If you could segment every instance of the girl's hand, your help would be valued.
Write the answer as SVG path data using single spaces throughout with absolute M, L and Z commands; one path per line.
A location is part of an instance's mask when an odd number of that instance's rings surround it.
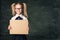
M 11 28 L 10 24 L 8 27 L 8 30 L 12 29 Z

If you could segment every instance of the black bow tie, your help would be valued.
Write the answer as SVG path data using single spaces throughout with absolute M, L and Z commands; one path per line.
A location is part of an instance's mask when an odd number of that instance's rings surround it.
M 23 19 L 19 16 L 14 20 L 21 20 Z

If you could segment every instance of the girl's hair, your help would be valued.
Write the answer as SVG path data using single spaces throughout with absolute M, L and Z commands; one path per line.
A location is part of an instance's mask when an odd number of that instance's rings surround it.
M 27 11 L 27 7 L 26 3 L 20 3 L 22 2 L 18 3 L 12 3 L 11 7 L 12 9 L 12 15 L 14 16 L 16 14 L 15 11 L 15 5 L 18 4 L 22 5 L 22 9 L 23 9 L 24 16 L 28 18 Z

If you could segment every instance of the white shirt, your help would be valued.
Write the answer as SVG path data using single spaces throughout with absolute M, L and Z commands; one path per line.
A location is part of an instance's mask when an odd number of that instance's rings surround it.
M 15 20 L 19 15 L 21 18 L 23 18 L 23 20 L 28 19 L 26 17 L 21 14 L 20 15 L 17 14 L 11 18 L 11 20 Z

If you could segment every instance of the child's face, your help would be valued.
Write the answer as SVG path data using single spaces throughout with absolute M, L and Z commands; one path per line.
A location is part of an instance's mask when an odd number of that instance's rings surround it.
M 22 12 L 22 5 L 18 4 L 16 5 L 15 6 L 15 11 L 17 14 L 21 14 Z

